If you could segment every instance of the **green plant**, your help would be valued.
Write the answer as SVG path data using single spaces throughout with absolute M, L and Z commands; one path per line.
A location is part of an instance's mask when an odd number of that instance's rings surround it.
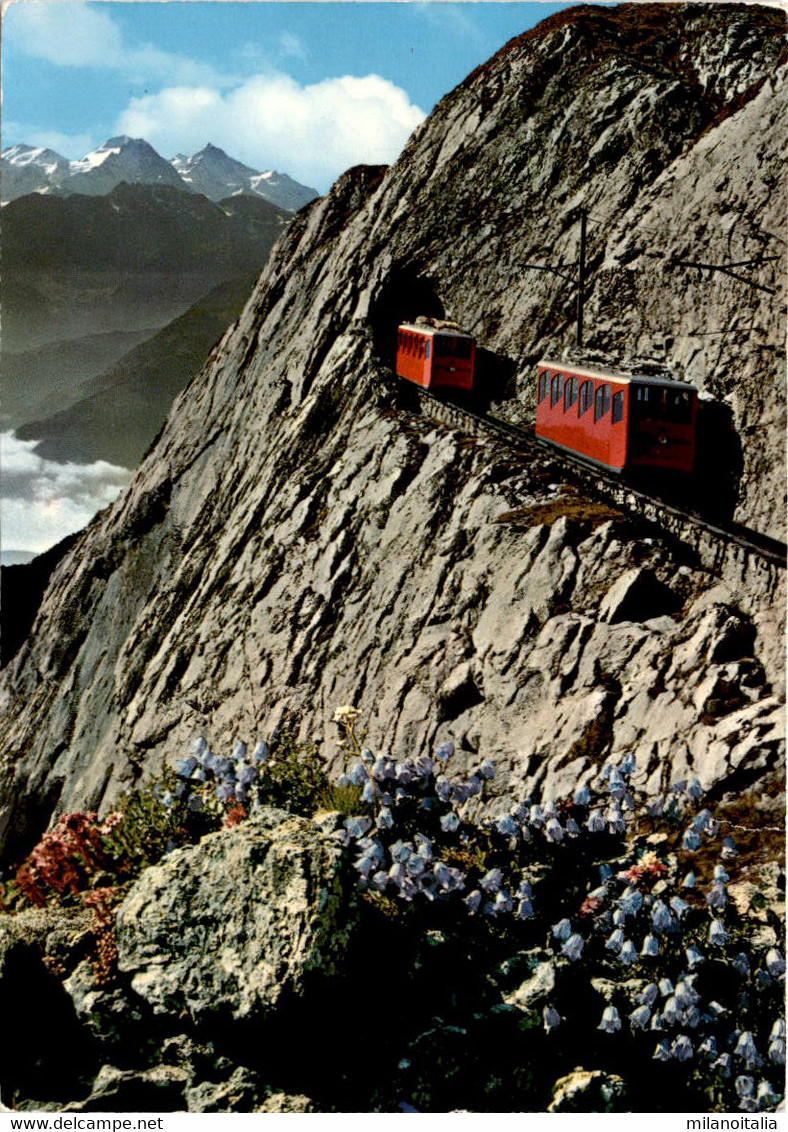
M 137 875 L 143 868 L 155 863 L 172 849 L 182 844 L 196 841 L 204 834 L 220 827 L 222 815 L 218 808 L 214 811 L 189 804 L 189 799 L 179 792 L 179 779 L 175 771 L 167 767 L 160 775 L 122 797 L 117 808 L 121 819 L 112 833 L 122 852 L 122 872 L 129 876 Z
M 313 743 L 300 741 L 290 732 L 282 731 L 270 745 L 270 759 L 255 786 L 255 796 L 258 804 L 272 805 L 309 818 L 318 809 L 331 791 L 331 784 L 322 761 Z

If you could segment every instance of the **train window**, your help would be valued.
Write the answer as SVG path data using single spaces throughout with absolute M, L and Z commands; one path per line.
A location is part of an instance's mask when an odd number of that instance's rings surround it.
M 610 406 L 610 387 L 606 384 L 598 387 L 596 393 L 594 418 L 595 422 L 601 419 L 607 412 Z
M 546 371 L 539 372 L 538 385 L 538 402 L 541 403 L 545 398 L 547 394 L 547 387 L 548 375 Z
M 576 377 L 568 377 L 565 384 L 564 403 L 564 412 L 568 411 L 575 403 L 577 399 L 578 381 Z
M 431 343 L 429 339 L 427 339 L 425 345 L 425 358 L 429 359 L 431 350 Z
M 555 406 L 562 396 L 563 388 L 563 377 L 559 372 L 553 375 L 551 386 L 551 406 Z
M 579 405 L 578 414 L 581 418 L 591 406 L 593 396 L 593 389 L 591 381 L 586 381 L 580 386 L 579 395 Z
M 668 414 L 670 419 L 678 423 L 690 424 L 692 417 L 692 400 L 689 392 L 681 391 L 671 391 L 668 403 Z
M 436 356 L 464 359 L 470 358 L 471 348 L 471 339 L 463 337 L 459 338 L 454 336 L 441 335 L 436 337 L 435 344 Z
M 648 387 L 642 386 L 637 386 L 637 401 L 649 402 L 649 391 Z
M 618 392 L 613 395 L 612 404 L 612 423 L 614 424 L 623 420 L 624 414 L 624 396 L 623 392 Z

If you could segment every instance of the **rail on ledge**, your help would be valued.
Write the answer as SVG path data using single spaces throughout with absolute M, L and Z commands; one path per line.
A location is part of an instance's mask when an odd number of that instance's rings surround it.
M 423 414 L 471 435 L 495 437 L 522 451 L 547 453 L 592 495 L 655 525 L 694 551 L 703 567 L 729 581 L 747 585 L 757 581 L 759 591 L 772 595 L 784 584 L 788 548 L 786 544 L 736 523 L 710 522 L 691 510 L 685 510 L 645 493 L 579 457 L 575 457 L 540 440 L 522 428 L 412 386 L 408 391 L 409 403 L 416 405 Z

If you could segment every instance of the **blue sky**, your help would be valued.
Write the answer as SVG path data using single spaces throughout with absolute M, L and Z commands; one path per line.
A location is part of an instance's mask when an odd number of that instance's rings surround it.
M 558 3 L 479 2 L 297 3 L 172 0 L 168 2 L 69 3 L 65 0 L 14 0 L 4 15 L 2 44 L 3 148 L 18 143 L 47 145 L 74 160 L 118 132 L 146 137 L 164 157 L 195 152 L 209 141 L 258 169 L 277 168 L 322 191 L 351 163 L 392 161 L 415 126 L 448 91 L 510 39 L 565 5 Z

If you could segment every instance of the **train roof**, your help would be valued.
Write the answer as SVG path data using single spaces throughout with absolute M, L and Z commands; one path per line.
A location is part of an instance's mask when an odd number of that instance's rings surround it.
M 577 376 L 596 378 L 603 378 L 624 384 L 628 384 L 632 382 L 681 389 L 687 392 L 695 392 L 695 388 L 688 382 L 677 379 L 671 379 L 658 375 L 630 372 L 624 367 L 616 369 L 588 364 L 580 364 L 567 360 L 545 359 L 538 360 L 537 365 L 543 367 L 547 367 Z
M 464 338 L 473 340 L 473 336 L 465 332 L 455 329 L 447 327 L 435 327 L 423 324 L 407 323 L 400 323 L 397 330 L 405 330 L 416 333 L 429 336 L 442 335 L 458 338 Z

